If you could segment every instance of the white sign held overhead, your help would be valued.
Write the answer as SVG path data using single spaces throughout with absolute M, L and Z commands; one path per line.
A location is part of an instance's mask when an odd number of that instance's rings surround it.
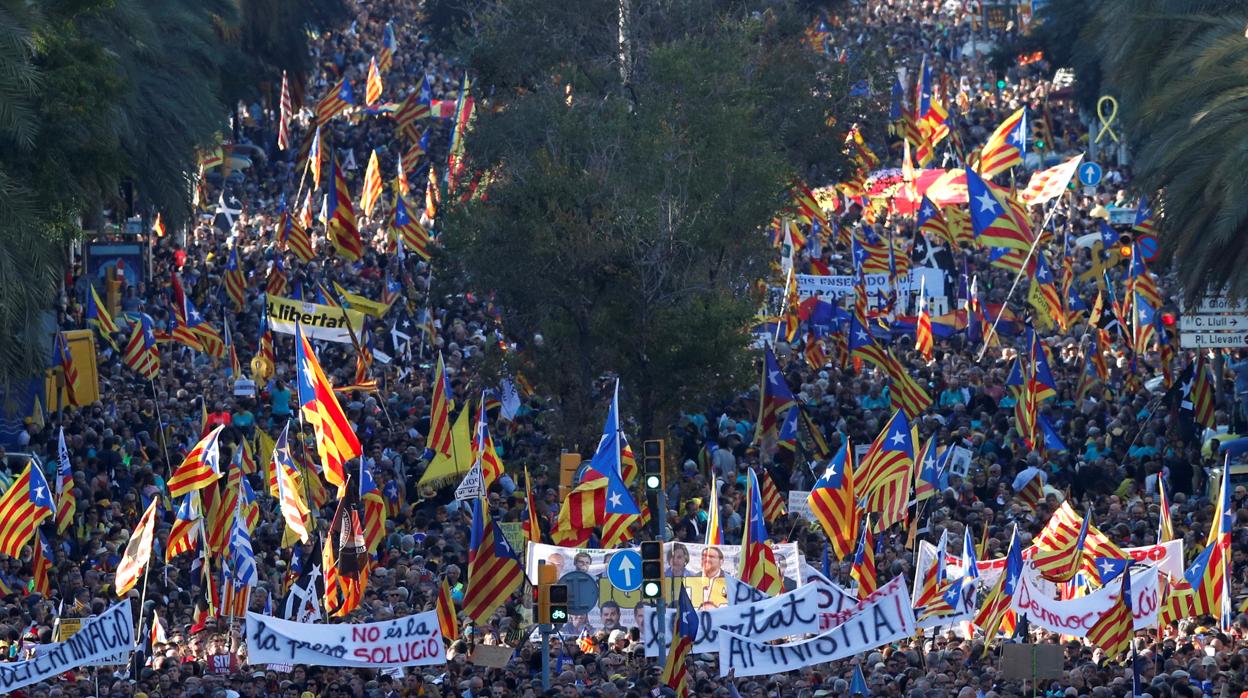
M 1231 330 L 1248 329 L 1248 315 L 1226 314 L 1215 315 L 1209 314 L 1193 314 L 1180 317 L 1180 330 L 1187 332 L 1205 332 L 1217 330 Z
M 473 465 L 466 474 L 463 480 L 456 490 L 455 496 L 458 501 L 470 501 L 485 496 L 485 492 L 483 484 L 482 467 L 481 459 L 479 456 Z
M 1180 333 L 1180 346 L 1184 348 L 1229 348 L 1248 347 L 1248 329 L 1243 331 L 1198 333 L 1184 332 Z

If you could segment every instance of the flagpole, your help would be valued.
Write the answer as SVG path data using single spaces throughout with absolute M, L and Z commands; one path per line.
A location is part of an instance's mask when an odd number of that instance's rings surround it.
M 158 429 L 160 437 L 162 450 L 167 468 L 173 469 L 168 453 L 165 432 L 159 406 L 160 398 L 154 382 L 154 378 L 149 378 L 149 383 L 152 389 L 156 415 L 158 423 Z
M 149 559 L 148 564 L 144 566 L 143 580 L 140 601 L 140 607 L 137 620 L 134 639 L 135 643 L 131 653 L 136 653 L 142 641 L 140 636 L 148 586 L 148 582 L 151 563 L 149 550 Z M 131 662 L 136 662 L 136 657 L 132 654 Z
M 1042 238 L 1044 231 L 1056 210 L 1061 198 L 1054 201 L 1039 228 L 1034 231 L 1036 235 L 1020 268 L 1015 277 L 1007 295 L 1003 301 L 1002 306 L 996 315 L 990 329 L 990 334 L 995 335 L 996 329 L 1009 301 L 1017 287 L 1026 269 Z M 987 340 L 976 358 L 976 363 L 981 362 L 989 346 Z
M 793 268 L 791 265 L 787 274 L 782 297 L 782 304 L 780 310 L 779 317 L 783 317 L 787 309 L 788 301 L 788 290 L 793 278 Z M 780 327 L 779 321 L 777 321 L 774 336 L 773 345 L 779 342 Z

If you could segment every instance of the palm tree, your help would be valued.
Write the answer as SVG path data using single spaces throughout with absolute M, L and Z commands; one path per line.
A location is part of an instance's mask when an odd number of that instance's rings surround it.
M 25 183 L 22 174 L 13 170 L 8 157 L 0 157 L 0 379 L 6 381 L 36 374 L 45 365 L 48 345 L 39 316 L 41 310 L 50 307 L 61 262 L 58 247 L 38 211 L 32 191 Z M 0 153 L 29 153 L 35 143 L 38 119 L 35 104 L 41 81 L 33 62 L 34 44 L 33 29 L 38 20 L 29 3 L 9 0 L 0 4 Z
M 1056 0 L 1045 12 L 1042 33 L 1051 56 L 1075 67 L 1083 87 L 1079 92 L 1085 103 L 1101 94 L 1114 94 L 1121 106 L 1120 115 L 1133 149 L 1136 190 L 1160 201 L 1163 250 L 1172 260 L 1189 298 L 1213 289 L 1224 289 L 1235 296 L 1248 297 L 1248 275 L 1239 274 L 1248 259 L 1248 182 L 1241 173 L 1248 171 L 1248 42 L 1245 38 L 1248 11 L 1239 0 L 1110 0 L 1073 12 L 1074 0 Z

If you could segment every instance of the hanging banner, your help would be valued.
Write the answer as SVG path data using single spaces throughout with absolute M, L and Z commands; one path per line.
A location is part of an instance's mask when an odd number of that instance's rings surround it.
M 814 296 L 839 300 L 846 296 L 852 296 L 857 277 L 853 275 L 819 275 L 795 274 L 798 297 L 804 299 Z M 929 296 L 944 296 L 945 274 L 941 269 L 917 268 L 911 270 L 907 275 L 899 278 L 896 284 L 899 292 L 917 292 L 921 286 L 926 288 Z M 874 298 L 877 292 L 886 294 L 893 288 L 888 274 L 865 274 L 865 278 L 868 297 Z
M 54 678 L 63 673 L 84 665 L 100 662 L 106 658 L 123 657 L 126 662 L 135 645 L 134 626 L 130 600 L 126 599 L 83 624 L 78 632 L 63 642 L 48 645 L 31 660 L 0 664 L 0 695 L 6 695 L 22 687 Z
M 883 645 L 912 636 L 915 632 L 915 621 L 910 599 L 904 585 L 904 579 L 899 576 L 853 607 L 832 616 L 833 624 L 824 632 L 811 639 L 777 645 L 726 630 L 721 630 L 719 656 L 720 677 L 735 671 L 735 677 L 772 675 L 833 661 L 870 651 Z
M 1019 614 L 1025 614 L 1031 623 L 1050 631 L 1076 637 L 1085 637 L 1095 623 L 1117 600 L 1120 590 L 1119 582 L 1115 580 L 1105 587 L 1082 597 L 1063 601 L 1055 600 L 1052 596 L 1038 591 L 1031 576 L 1023 574 L 1012 600 L 1012 608 Z M 1157 626 L 1157 611 L 1160 604 L 1157 568 L 1145 568 L 1132 571 L 1132 609 L 1135 631 Z
M 608 562 L 619 550 L 564 547 L 530 543 L 526 548 L 526 572 L 531 580 L 535 580 L 539 561 L 555 567 L 559 582 L 568 585 L 570 598 L 593 601 L 584 605 L 585 613 L 571 607 L 568 622 L 558 629 L 564 637 L 577 638 L 583 630 L 592 634 L 600 630 L 640 628 L 644 641 L 646 627 L 640 589 L 625 592 L 612 585 L 607 574 Z M 737 603 L 748 603 L 751 598 L 734 594 L 730 581 L 739 569 L 740 545 L 709 546 L 689 543 L 669 542 L 664 544 L 665 601 L 674 605 L 682 585 L 697 609 L 707 610 Z M 796 589 L 802 583 L 801 566 L 804 562 L 795 543 L 770 545 L 784 579 L 784 591 Z
M 435 610 L 377 623 L 328 625 L 296 622 L 250 612 L 246 618 L 248 661 L 252 664 L 280 663 L 325 666 L 373 668 L 439 665 L 445 663 L 445 651 Z
M 359 311 L 295 300 L 273 295 L 267 295 L 267 311 L 271 328 L 276 332 L 294 335 L 296 331 L 296 325 L 301 325 L 303 333 L 310 339 L 352 344 L 352 331 L 357 338 L 361 336 L 365 317 Z
M 836 615 L 856 606 L 858 600 L 853 593 L 821 578 L 815 578 L 795 590 L 772 597 L 748 598 L 758 593 L 742 582 L 732 585 L 741 589 L 738 593 L 747 598 L 743 601 L 738 597 L 728 606 L 700 611 L 698 632 L 691 653 L 719 653 L 721 630 L 737 633 L 762 642 L 788 637 L 822 632 L 833 626 Z M 655 609 L 647 607 L 645 611 L 645 625 L 642 633 L 647 657 L 661 657 L 658 639 L 658 615 Z M 667 611 L 667 627 L 671 627 L 676 612 L 669 607 Z
M 1160 544 L 1122 549 L 1135 562 L 1154 567 L 1176 579 L 1182 579 L 1184 570 L 1184 549 L 1182 540 L 1175 540 Z M 976 562 L 981 586 L 991 586 L 996 580 L 1004 569 L 1005 557 Z M 925 565 L 930 564 L 930 557 L 935 554 L 936 546 L 926 541 L 921 540 L 916 569 L 924 569 Z M 947 571 L 956 575 L 961 563 L 961 556 L 946 554 Z M 1023 551 L 1023 560 L 1029 560 L 1035 555 L 1036 547 L 1030 546 Z

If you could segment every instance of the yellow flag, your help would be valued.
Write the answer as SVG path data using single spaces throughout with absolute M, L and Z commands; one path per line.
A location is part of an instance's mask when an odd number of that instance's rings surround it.
M 430 484 L 436 485 L 468 472 L 473 465 L 472 448 L 470 428 L 472 421 L 469 414 L 472 410 L 466 406 L 460 412 L 452 427 L 452 440 L 451 455 L 437 454 L 418 482 L 419 485 Z

